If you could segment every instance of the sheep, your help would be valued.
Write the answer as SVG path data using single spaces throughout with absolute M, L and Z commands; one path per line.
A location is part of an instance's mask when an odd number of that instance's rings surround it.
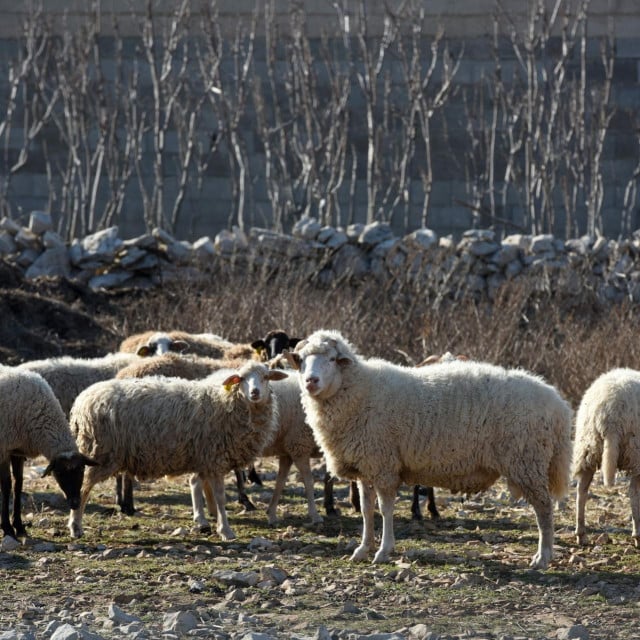
M 268 525 L 275 525 L 278 520 L 276 510 L 292 465 L 295 464 L 302 476 L 307 502 L 308 514 L 314 524 L 321 523 L 324 519 L 317 511 L 314 498 L 314 483 L 309 459 L 323 456 L 310 428 L 305 422 L 305 416 L 302 408 L 300 386 L 295 378 L 288 378 L 274 387 L 273 392 L 277 399 L 279 416 L 277 429 L 274 437 L 261 452 L 260 457 L 278 457 L 278 470 L 273 493 L 267 509 Z M 204 517 L 202 513 L 204 505 L 201 498 L 197 507 L 193 505 L 200 515 L 194 515 L 194 520 L 199 521 Z M 207 496 L 206 487 L 203 488 Z M 209 505 L 210 512 L 213 506 Z
M 176 330 L 168 332 L 156 331 L 148 331 L 125 338 L 119 345 L 119 351 L 126 353 L 135 353 L 140 356 L 145 357 L 164 354 L 170 352 L 188 352 L 197 355 L 215 358 L 220 358 L 224 356 L 226 350 L 230 349 L 235 344 L 215 334 L 207 333 L 194 334 Z
M 131 378 L 139 378 L 159 375 L 167 377 L 174 377 L 192 380 L 204 378 L 212 373 L 225 368 L 238 368 L 244 364 L 245 360 L 227 360 L 185 355 L 179 355 L 171 352 L 151 358 L 141 358 L 119 371 L 116 375 L 116 379 Z M 133 480 L 129 474 L 119 474 L 116 479 L 116 501 L 122 512 L 128 515 L 133 515 L 135 511 L 133 495 Z M 249 499 L 244 488 L 243 471 L 236 469 L 235 473 L 238 490 L 238 500 L 246 510 L 251 511 L 256 509 L 255 505 Z
M 233 469 L 245 465 L 255 458 L 275 432 L 277 417 L 277 401 L 271 392 L 269 382 L 284 379 L 288 375 L 281 371 L 269 370 L 263 363 L 249 362 L 236 371 L 222 370 L 200 380 L 192 381 L 175 378 L 151 377 L 136 379 L 116 379 L 98 383 L 88 388 L 79 395 L 71 410 L 70 425 L 81 451 L 97 461 L 98 465 L 89 469 L 81 492 L 80 505 L 72 509 L 69 519 L 69 530 L 72 537 L 83 536 L 82 518 L 91 489 L 97 483 L 119 472 L 127 472 L 142 479 L 149 479 L 185 473 L 198 474 L 200 479 L 212 482 L 214 499 L 217 509 L 217 532 L 225 541 L 236 537 L 229 525 L 224 505 L 224 475 Z
M 52 474 L 65 496 L 70 508 L 78 507 L 85 465 L 95 465 L 94 461 L 79 452 L 60 404 L 47 382 L 39 374 L 14 367 L 0 366 L 0 402 L 2 406 L 0 413 L 0 481 L 2 501 L 1 526 L 5 535 L 16 537 L 26 537 L 26 531 L 21 518 L 21 497 L 25 459 L 43 455 L 49 462 L 42 477 Z M 11 492 L 11 470 L 14 476 L 14 497 L 12 522 L 9 516 L 9 507 Z
M 632 535 L 636 548 L 640 545 L 640 371 L 627 368 L 616 368 L 598 377 L 584 393 L 576 415 L 573 474 L 577 478 L 576 501 L 576 534 L 578 544 L 586 544 L 585 509 L 589 487 L 597 468 L 601 466 L 604 485 L 611 486 L 614 482 L 617 469 L 627 472 L 630 477 L 629 491 L 632 519 Z
M 25 362 L 15 367 L 18 371 L 30 371 L 40 374 L 49 384 L 60 403 L 64 412 L 67 416 L 75 399 L 80 392 L 94 383 L 114 377 L 120 370 L 140 360 L 135 354 L 125 353 L 112 353 L 100 358 L 78 358 L 66 356 Z
M 338 331 L 315 331 L 289 355 L 290 363 L 298 369 L 305 415 L 333 473 L 339 477 L 358 480 L 362 501 L 363 539 L 350 558 L 354 561 L 365 560 L 374 542 L 373 512 L 376 493 L 383 519 L 382 540 L 373 562 L 387 562 L 395 545 L 393 526 L 394 499 L 400 483 L 421 483 L 462 492 L 480 492 L 490 486 L 503 474 L 513 495 L 525 497 L 534 508 L 539 532 L 538 548 L 530 563 L 533 568 L 547 568 L 553 552 L 553 497 L 562 498 L 567 492 L 570 472 L 572 409 L 554 388 L 536 376 L 520 370 L 507 370 L 487 363 L 454 361 L 424 368 L 403 367 L 378 359 L 364 360 Z
M 289 337 L 287 333 L 280 329 L 269 331 L 264 338 L 258 339 L 251 342 L 252 349 L 262 355 L 263 358 L 266 362 L 272 360 L 284 352 L 293 349 L 301 339 Z

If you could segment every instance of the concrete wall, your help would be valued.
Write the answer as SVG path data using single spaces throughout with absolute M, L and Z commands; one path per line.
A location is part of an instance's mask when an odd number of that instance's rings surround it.
M 434 119 L 433 142 L 436 165 L 427 224 L 441 234 L 458 233 L 470 227 L 497 223 L 478 215 L 468 206 L 474 176 L 462 164 L 469 145 L 465 101 L 469 101 L 474 89 L 495 69 L 491 43 L 496 7 L 494 0 L 434 0 L 424 3 L 423 38 L 425 49 L 441 26 L 453 52 L 464 52 L 454 82 L 456 91 L 444 111 L 444 121 Z M 638 162 L 637 124 L 640 120 L 640 10 L 637 0 L 590 0 L 588 24 L 588 68 L 596 77 L 600 72 L 600 44 L 607 35 L 615 36 L 615 63 L 612 101 L 618 111 L 609 124 L 602 164 L 604 233 L 614 236 L 640 226 L 637 202 L 628 209 L 628 219 L 621 220 L 626 191 Z M 179 221 L 173 231 L 176 236 L 191 239 L 215 233 L 233 223 L 238 201 L 232 190 L 232 177 L 237 174 L 225 140 L 200 177 L 192 173 Z M 68 219 L 74 212 L 59 213 L 62 187 L 58 183 L 54 202 L 47 165 L 69 162 L 58 129 L 48 124 L 32 138 L 27 162 L 13 174 L 3 207 L 15 218 L 34 209 L 51 209 L 59 220 Z M 119 34 L 129 63 L 139 55 L 139 36 L 146 3 L 127 0 L 102 1 L 98 45 L 101 49 L 102 70 L 107 79 L 116 77 L 113 17 L 117 16 Z M 255 113 L 248 112 L 242 121 L 242 141 L 248 158 L 246 226 L 268 226 L 273 219 L 265 169 L 265 147 L 256 129 Z M 302 7 L 306 18 L 306 34 L 317 51 L 320 35 L 331 34 L 339 43 L 346 36 L 354 43 L 361 19 L 359 2 L 345 2 L 345 17 L 338 19 L 333 4 L 325 0 L 304 0 L 296 4 Z M 339 191 L 342 218 L 333 222 L 348 223 L 347 213 L 354 205 L 354 221 L 365 221 L 367 200 L 364 168 L 367 150 L 362 108 L 355 94 L 350 104 L 352 141 L 358 157 L 357 181 L 352 190 L 346 182 Z M 0 68 L 7 69 L 21 54 L 25 10 L 19 3 L 0 0 Z M 88 21 L 87 1 L 44 0 L 44 14 L 53 31 L 63 37 L 83 30 Z M 251 0 L 221 0 L 215 4 L 222 35 L 231 40 L 239 26 L 246 29 L 258 6 L 259 25 L 263 24 L 264 3 Z M 408 182 L 409 204 L 406 214 L 397 213 L 391 222 L 398 233 L 420 227 L 423 192 L 418 154 Z M 117 219 L 123 238 L 139 234 L 153 224 L 142 219 L 143 202 L 136 179 L 128 185 L 122 215 Z M 1 133 L 0 184 L 11 165 L 15 167 L 29 131 L 19 125 L 24 119 L 15 113 L 12 128 Z M 168 135 L 164 151 L 165 199 L 171 205 L 179 186 L 179 173 L 174 169 L 181 152 L 179 135 Z M 380 38 L 392 18 L 384 10 L 385 3 L 393 9 L 405 3 L 395 0 L 390 3 L 368 0 L 364 4 L 369 38 Z M 513 188 L 499 217 L 515 227 L 523 225 L 523 194 Z M 517 32 L 523 33 L 532 2 L 504 0 L 501 4 Z M 152 1 L 155 28 L 161 34 L 169 27 L 177 3 L 166 0 Z M 217 115 L 207 105 L 203 106 L 195 140 L 204 145 L 217 127 Z M 153 182 L 153 147 L 147 136 L 141 149 L 141 173 L 148 189 Z M 276 2 L 275 20 L 283 40 L 288 36 L 293 3 Z M 519 66 L 505 32 L 498 43 L 504 73 Z M 266 76 L 264 35 L 258 26 L 254 67 L 258 75 Z M 195 41 L 201 33 L 200 3 L 190 2 L 190 36 Z M 402 65 L 387 61 L 392 88 L 402 85 Z M 9 74 L 0 74 L 0 105 L 7 103 L 10 88 Z M 84 222 L 78 233 L 90 232 L 100 225 L 101 205 L 96 206 L 97 216 Z M 107 180 L 102 181 L 96 193 L 99 203 L 110 198 Z M 562 203 L 557 204 L 554 233 L 563 233 Z M 149 97 L 151 85 L 143 85 L 138 97 L 142 106 Z M 580 208 L 579 231 L 586 228 L 585 206 Z M 560 2 L 561 12 L 574 10 L 577 2 Z M 231 58 L 223 61 L 230 76 L 235 72 Z M 559 30 L 549 52 L 559 49 Z M 286 62 L 287 49 L 279 48 L 279 53 Z M 55 75 L 47 79 L 55 85 Z

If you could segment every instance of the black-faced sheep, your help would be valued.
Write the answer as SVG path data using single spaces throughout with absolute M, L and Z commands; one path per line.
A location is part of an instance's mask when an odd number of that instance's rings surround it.
M 126 472 L 141 479 L 154 479 L 165 475 L 198 474 L 201 480 L 212 483 L 218 518 L 217 531 L 224 540 L 234 538 L 225 510 L 224 475 L 233 469 L 244 466 L 256 457 L 276 431 L 277 404 L 268 382 L 286 378 L 285 373 L 268 369 L 263 363 L 249 362 L 236 372 L 222 370 L 202 380 L 193 381 L 174 378 L 155 377 L 111 380 L 99 383 L 82 392 L 72 407 L 70 424 L 81 451 L 96 460 L 99 465 L 90 468 L 85 478 L 79 507 L 72 510 L 69 521 L 69 531 L 74 538 L 82 535 L 82 517 L 91 488 L 97 483 L 119 472 Z
M 46 381 L 38 374 L 13 367 L 0 366 L 0 402 L 2 406 L 0 413 L 0 481 L 2 497 L 1 525 L 5 534 L 12 536 L 27 536 L 21 517 L 21 494 L 23 482 L 24 459 L 42 455 L 50 461 L 42 475 L 52 474 L 66 497 L 68 505 L 72 508 L 78 507 L 85 465 L 94 465 L 94 461 L 79 452 L 60 404 Z M 13 519 L 10 523 L 9 510 L 11 491 L 11 469 L 14 475 Z
M 297 367 L 307 421 L 326 457 L 328 468 L 339 477 L 359 480 L 364 524 L 362 542 L 352 555 L 352 560 L 365 560 L 374 542 L 374 506 L 376 493 L 383 519 L 383 535 L 373 562 L 386 562 L 395 545 L 393 515 L 396 492 L 401 483 L 439 486 L 462 492 L 479 492 L 491 486 L 500 476 L 504 476 L 513 495 L 525 497 L 535 510 L 540 540 L 530 566 L 545 569 L 553 554 L 553 498 L 562 498 L 567 491 L 570 472 L 572 410 L 554 388 L 529 373 L 476 362 L 455 361 L 432 367 L 401 367 L 379 359 L 363 360 L 338 331 L 316 331 L 289 356 L 293 365 Z
M 632 535 L 636 548 L 640 545 L 640 371 L 624 368 L 619 368 L 610 371 L 597 378 L 584 394 L 576 415 L 573 473 L 577 477 L 576 506 L 576 534 L 579 545 L 586 543 L 585 510 L 589 487 L 596 471 L 601 465 L 604 484 L 608 486 L 613 485 L 617 469 L 627 472 L 630 477 L 629 491 L 632 519 Z

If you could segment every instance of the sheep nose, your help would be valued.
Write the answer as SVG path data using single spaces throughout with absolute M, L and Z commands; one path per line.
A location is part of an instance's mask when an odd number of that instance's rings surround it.
M 250 395 L 251 399 L 256 400 L 260 398 L 260 391 L 257 389 L 255 389 L 251 391 Z
M 319 380 L 319 377 L 315 376 L 308 376 L 305 381 L 307 385 L 314 385 L 318 384 Z

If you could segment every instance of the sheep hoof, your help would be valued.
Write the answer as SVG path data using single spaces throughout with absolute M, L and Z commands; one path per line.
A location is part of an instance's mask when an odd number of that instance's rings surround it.
M 638 548 L 640 548 L 640 537 L 638 536 L 634 536 L 633 538 L 635 547 Z
M 542 553 L 537 553 L 533 558 L 530 564 L 530 568 L 535 569 L 543 570 L 548 567 L 550 558 L 546 557 Z
M 219 530 L 218 533 L 220 536 L 222 540 L 227 541 L 233 540 L 236 538 L 235 534 L 231 528 L 223 530 Z
M 70 527 L 70 536 L 73 538 L 80 538 L 83 536 L 83 532 L 82 527 L 75 523 L 73 523 Z
M 210 525 L 208 524 L 197 524 L 196 522 L 196 528 L 197 532 L 201 534 L 208 535 L 212 533 L 212 529 Z
M 244 507 L 245 512 L 257 511 L 257 508 L 251 501 L 247 499 L 246 501 L 244 500 L 239 500 L 240 504 Z
M 390 560 L 389 555 L 390 554 L 386 551 L 379 550 L 375 555 L 373 561 L 374 564 L 384 563 L 388 563 Z
M 368 556 L 368 549 L 365 547 L 359 546 L 353 553 L 350 559 L 352 561 L 366 561 Z
M 578 533 L 580 534 L 576 534 L 576 538 L 577 544 L 581 545 L 585 545 L 589 542 L 585 533 Z

